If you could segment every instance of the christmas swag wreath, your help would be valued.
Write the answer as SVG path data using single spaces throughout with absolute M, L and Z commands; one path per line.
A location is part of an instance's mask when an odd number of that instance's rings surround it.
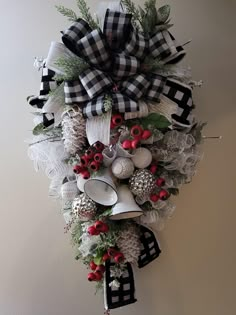
M 169 30 L 172 26 L 169 19 L 170 8 L 167 4 L 156 10 L 156 0 L 147 0 L 144 5 L 144 9 L 138 8 L 129 0 L 118 2 L 100 3 L 97 18 L 93 19 L 85 0 L 76 0 L 83 18 L 78 18 L 75 12 L 62 6 L 57 7 L 58 11 L 69 18 L 73 23 L 69 28 L 62 32 L 62 43 L 52 42 L 46 59 L 36 57 L 35 64 L 42 73 L 40 95 L 28 97 L 29 104 L 35 108 L 33 136 L 29 144 L 29 156 L 34 162 L 36 170 L 42 169 L 51 180 L 50 195 L 61 200 L 63 214 L 66 221 L 65 232 L 70 231 L 76 251 L 76 257 L 89 267 L 88 280 L 96 282 L 97 286 L 104 289 L 104 302 L 106 311 L 136 302 L 132 264 L 142 268 L 158 257 L 161 251 L 151 227 L 154 222 L 158 230 L 162 229 L 166 220 L 171 217 L 175 209 L 170 197 L 178 194 L 180 186 L 190 182 L 196 170 L 196 166 L 201 157 L 199 146 L 203 139 L 201 132 L 204 124 L 196 121 L 193 112 L 192 88 L 202 84 L 191 80 L 191 70 L 177 64 L 186 54 L 183 45 L 179 45 Z

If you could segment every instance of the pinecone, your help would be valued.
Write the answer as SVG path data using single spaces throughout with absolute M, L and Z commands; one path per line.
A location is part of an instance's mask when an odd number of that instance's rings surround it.
M 79 220 L 84 221 L 91 220 L 94 216 L 96 212 L 96 206 L 95 202 L 91 199 L 84 193 L 82 194 L 81 194 L 77 197 L 74 200 L 72 204 L 72 211 L 77 218 L 79 218 Z
M 62 127 L 62 131 L 65 149 L 69 154 L 74 155 L 78 152 L 82 150 L 84 145 L 85 145 L 86 139 L 86 135 L 85 120 L 83 117 L 81 109 L 77 106 L 74 107 L 73 107 L 68 111 L 67 111 L 63 114 Z
M 155 178 L 151 172 L 149 170 L 145 169 L 140 169 L 142 170 L 137 170 L 130 179 L 129 183 L 130 185 L 130 189 L 133 194 L 140 197 L 148 195 L 151 193 L 155 186 Z
M 136 225 L 132 224 L 128 224 L 125 229 L 122 230 L 118 236 L 117 245 L 120 251 L 124 254 L 125 260 L 126 262 L 133 263 L 137 263 L 141 250 L 141 246 L 140 237 Z

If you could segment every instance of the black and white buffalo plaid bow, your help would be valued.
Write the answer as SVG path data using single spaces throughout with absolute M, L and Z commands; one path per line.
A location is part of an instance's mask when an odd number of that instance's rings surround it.
M 73 23 L 70 28 L 63 33 L 62 40 L 66 47 L 75 54 L 86 61 L 91 66 L 79 75 L 78 81 L 66 81 L 64 87 L 66 104 L 71 104 L 76 103 L 81 105 L 84 117 L 89 118 L 99 115 L 106 112 L 104 105 L 104 98 L 107 94 L 111 95 L 113 110 L 123 113 L 137 111 L 139 110 L 139 100 L 142 98 L 157 102 L 165 86 L 166 77 L 152 73 L 148 74 L 142 72 L 142 65 L 144 58 L 148 55 L 162 60 L 164 62 L 173 63 L 178 61 L 185 53 L 182 47 L 177 45 L 172 35 L 167 31 L 161 31 L 147 39 L 134 29 L 131 22 L 132 15 L 121 12 L 114 12 L 108 9 L 106 13 L 103 32 L 100 29 L 92 30 L 84 20 L 80 19 Z

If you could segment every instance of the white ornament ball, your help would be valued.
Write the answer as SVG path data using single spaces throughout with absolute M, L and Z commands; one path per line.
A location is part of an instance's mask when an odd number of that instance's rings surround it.
M 79 191 L 77 187 L 77 185 L 76 181 L 70 181 L 65 183 L 64 183 L 61 188 L 61 196 L 63 200 L 68 201 L 73 201 L 76 196 L 78 195 Z
M 77 186 L 80 192 L 84 192 L 84 186 L 87 181 L 87 179 L 85 179 L 81 176 L 83 175 L 79 175 L 77 178 Z
M 134 170 L 134 165 L 130 158 L 118 157 L 112 164 L 112 172 L 114 176 L 120 179 L 124 179 L 128 178 L 133 174 Z
M 132 160 L 133 162 L 135 167 L 141 169 L 147 168 L 151 163 L 152 161 L 152 156 L 151 152 L 147 149 L 143 147 L 139 147 L 141 148 L 136 149 L 134 156 L 133 155 Z

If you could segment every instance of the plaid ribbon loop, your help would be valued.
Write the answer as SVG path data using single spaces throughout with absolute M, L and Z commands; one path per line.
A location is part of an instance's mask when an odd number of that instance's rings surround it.
M 106 12 L 103 32 L 105 35 L 107 39 L 109 45 L 111 49 L 116 51 L 123 50 L 127 39 L 131 30 L 131 23 L 132 15 L 121 12 L 115 12 L 108 9 Z
M 106 12 L 103 32 L 97 29 L 92 30 L 84 20 L 79 19 L 67 30 L 63 33 L 62 40 L 65 45 L 68 49 L 87 62 L 91 67 L 80 74 L 77 81 L 69 82 L 65 82 L 65 100 L 67 104 L 79 103 L 83 109 L 84 118 L 90 118 L 94 116 L 100 115 L 106 111 L 103 104 L 105 94 L 111 94 L 113 103 L 112 106 L 117 111 L 124 113 L 138 110 L 138 101 L 143 97 L 148 100 L 158 102 L 160 95 L 163 91 L 166 81 L 165 77 L 155 74 L 142 74 L 142 69 L 141 65 L 146 55 L 150 54 L 155 58 L 159 58 L 165 62 L 173 63 L 183 55 L 184 51 L 181 46 L 177 46 L 174 37 L 167 31 L 160 31 L 148 39 L 134 29 L 131 22 L 132 16 L 133 15 L 121 12 L 115 12 L 108 9 Z M 120 85 L 120 91 L 112 90 L 113 85 Z

